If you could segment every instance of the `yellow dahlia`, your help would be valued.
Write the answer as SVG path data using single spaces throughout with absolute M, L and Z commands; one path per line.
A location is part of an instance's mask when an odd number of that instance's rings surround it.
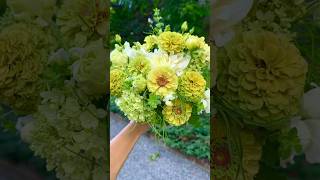
M 186 98 L 187 99 L 193 102 L 199 102 L 204 96 L 205 89 L 206 85 L 206 82 L 204 78 L 199 72 L 195 71 L 186 71 L 181 77 L 179 81 L 179 85 L 178 90 L 179 94 Z
M 184 47 L 184 43 L 185 41 L 183 35 L 179 33 L 167 31 L 160 34 L 158 38 L 158 41 L 160 48 L 170 53 L 178 53 L 182 51 Z
M 167 105 L 164 107 L 162 112 L 165 120 L 166 121 L 170 124 L 175 126 L 179 126 L 184 124 L 188 121 L 191 116 L 192 111 L 192 107 L 190 104 L 186 103 L 183 102 L 178 99 L 175 99 L 173 102 L 172 106 L 167 106 Z
M 112 69 L 110 73 L 110 91 L 112 96 L 117 96 L 117 97 L 121 96 L 122 92 L 122 89 L 124 81 L 126 77 L 126 75 L 121 70 L 117 69 Z
M 165 96 L 176 90 L 178 86 L 178 79 L 173 69 L 168 66 L 160 66 L 151 70 L 148 75 L 147 80 L 147 86 L 150 92 L 157 94 L 155 95 Z

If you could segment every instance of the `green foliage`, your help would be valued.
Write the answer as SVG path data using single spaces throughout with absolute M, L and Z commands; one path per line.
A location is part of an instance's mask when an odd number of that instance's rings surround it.
M 201 159 L 205 159 L 209 160 L 210 158 L 210 123 L 208 119 L 208 117 L 203 117 L 199 120 L 200 125 L 199 127 L 195 127 L 192 125 L 188 124 L 184 126 L 180 127 L 167 127 L 166 130 L 167 134 L 167 138 L 165 139 L 165 143 L 170 147 L 177 149 L 186 154 L 192 156 L 194 156 Z
M 279 150 L 279 154 L 282 159 L 288 159 L 292 153 L 292 151 L 295 151 L 297 153 L 301 153 L 302 151 L 302 147 L 297 133 L 297 129 L 295 128 L 293 128 L 289 130 L 283 130 L 278 137 L 280 145 Z
M 116 34 L 120 34 L 122 38 L 129 42 L 138 41 L 143 41 L 144 37 L 148 33 L 150 29 L 148 21 L 148 18 L 152 18 L 153 11 L 154 7 L 160 9 L 163 23 L 171 25 L 171 29 L 179 31 L 182 23 L 186 20 L 188 21 L 188 25 L 190 28 L 194 27 L 194 34 L 201 35 L 207 37 L 208 33 L 209 21 L 208 19 L 209 15 L 209 1 L 205 1 L 204 5 L 194 0 L 158 0 L 152 1 L 130 0 L 113 0 L 111 3 L 112 10 L 111 11 L 111 18 L 110 22 L 111 32 L 111 36 L 114 36 Z M 162 26 L 160 23 L 158 26 Z
M 158 152 L 155 153 L 150 155 L 149 158 L 150 161 L 155 161 L 160 158 L 160 153 Z
M 153 109 L 157 108 L 158 105 L 161 104 L 160 96 L 154 94 L 150 94 L 149 97 L 148 101 L 148 105 Z

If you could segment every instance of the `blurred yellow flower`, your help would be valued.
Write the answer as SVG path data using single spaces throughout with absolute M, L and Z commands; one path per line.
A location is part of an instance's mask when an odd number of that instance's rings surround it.
M 172 106 L 165 106 L 163 109 L 163 113 L 162 111 L 165 121 L 166 121 L 170 124 L 175 126 L 179 126 L 184 124 L 190 119 L 192 111 L 192 107 L 190 104 L 186 103 L 183 102 L 178 99 L 175 99 Z

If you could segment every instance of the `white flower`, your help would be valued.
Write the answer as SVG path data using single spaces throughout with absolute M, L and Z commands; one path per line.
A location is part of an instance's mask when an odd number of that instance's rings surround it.
M 148 54 L 148 59 L 150 59 L 151 65 L 153 67 L 165 66 L 169 66 L 175 70 L 177 76 L 181 76 L 183 73 L 184 69 L 188 66 L 191 59 L 191 56 L 189 55 L 185 55 L 182 53 L 171 55 L 170 55 L 167 53 L 165 51 L 156 49 L 155 51 Z
M 303 103 L 302 107 L 304 114 L 307 118 L 311 118 L 309 117 L 320 119 L 320 87 L 317 87 L 313 89 L 304 94 L 303 99 Z
M 230 0 L 226 1 L 213 1 L 213 8 L 212 13 L 213 13 L 212 17 L 213 35 L 216 45 L 220 47 L 223 46 L 232 39 L 235 33 L 234 32 L 233 27 L 246 17 L 251 8 L 253 4 L 253 0 Z
M 207 89 L 205 92 L 205 97 L 202 101 L 201 99 L 202 102 L 206 113 L 210 113 L 210 89 Z
M 172 93 L 168 94 L 167 96 L 165 96 L 163 100 L 167 106 L 172 106 L 173 105 L 172 102 L 176 97 L 174 93 Z
M 307 116 L 307 119 L 302 120 L 302 118 L 300 117 L 296 117 L 291 120 L 291 127 L 293 127 L 297 128 L 298 136 L 304 152 L 307 162 L 312 163 L 320 163 L 320 117 L 319 113 L 320 101 L 320 91 L 319 87 L 317 87 L 307 92 L 303 97 L 303 105 L 302 109 L 303 109 Z M 293 152 L 293 155 L 295 155 L 295 152 Z
M 137 52 L 134 48 L 130 47 L 130 44 L 127 42 L 124 43 L 124 48 L 123 52 L 130 58 L 128 59 L 133 59 L 135 56 L 136 58 Z
M 21 139 L 26 142 L 30 142 L 31 140 L 31 131 L 33 130 L 34 124 L 34 120 L 32 116 L 33 115 L 27 115 L 29 116 L 19 117 L 16 125 L 16 129 L 20 132 Z

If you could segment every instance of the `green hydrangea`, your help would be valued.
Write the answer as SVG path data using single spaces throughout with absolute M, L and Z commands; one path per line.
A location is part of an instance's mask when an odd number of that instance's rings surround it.
M 0 100 L 11 107 L 18 112 L 25 113 L 31 112 L 35 110 L 39 99 L 39 92 L 42 88 L 43 85 L 40 78 L 47 60 L 47 55 L 51 47 L 51 37 L 35 26 L 33 26 L 21 23 L 17 23 L 6 27 L 0 31 L 0 37 L 0 92 L 1 90 Z
M 100 40 L 91 42 L 89 45 L 82 49 L 82 53 L 79 56 L 80 59 L 75 62 L 72 67 L 73 73 L 73 77 L 76 81 L 80 89 L 81 89 L 86 93 L 91 96 L 98 97 L 106 93 L 107 89 L 107 51 L 104 49 L 102 40 Z
M 188 65 L 188 69 L 198 71 L 200 71 L 204 69 L 209 67 L 210 65 L 210 48 L 206 43 L 205 45 L 204 43 L 203 48 L 199 48 L 194 50 L 190 52 L 191 58 L 190 64 Z
M 74 95 L 70 94 L 70 90 L 52 90 L 41 94 L 42 98 L 42 102 L 39 106 L 38 112 L 33 115 L 34 119 L 33 123 L 33 127 L 31 131 L 30 148 L 39 156 L 46 159 L 48 171 L 54 170 L 58 179 L 65 180 L 73 180 L 86 179 L 103 180 L 108 176 L 107 171 L 107 141 L 106 127 L 104 121 L 106 117 L 106 113 L 104 110 L 97 108 L 92 104 L 88 103 L 80 103 L 78 98 Z
M 257 32 L 253 31 L 243 33 L 238 36 L 229 44 L 223 49 L 218 49 L 218 76 L 217 85 L 218 89 L 222 94 L 223 99 L 236 110 L 247 115 L 242 119 L 247 123 L 258 126 L 269 128 L 274 128 L 281 127 L 280 125 L 287 122 L 289 118 L 298 113 L 299 109 L 299 102 L 303 93 L 306 73 L 307 71 L 307 64 L 297 48 L 283 36 L 277 35 L 271 32 L 265 31 Z
M 8 7 L 12 10 L 13 13 L 15 18 L 21 20 L 33 20 L 39 25 L 43 26 L 47 26 L 52 22 L 52 18 L 55 12 L 56 8 L 56 0 L 44 0 L 46 1 L 40 0 L 33 0 L 31 4 L 29 0 L 8 0 L 7 3 Z
M 137 122 L 150 122 L 154 120 L 155 118 L 155 113 L 152 109 L 147 106 L 147 102 L 144 102 L 143 97 L 133 92 L 127 91 L 125 91 L 120 98 L 116 99 L 116 103 L 117 105 L 120 109 L 128 118 L 130 120 Z
M 107 21 L 108 17 L 107 10 L 107 2 L 102 0 L 98 0 L 94 1 L 90 0 L 64 0 L 62 5 L 57 14 L 57 24 L 60 28 L 61 31 L 67 39 L 68 41 L 72 41 L 74 45 L 84 45 L 90 37 L 94 35 L 98 35 L 101 37 L 106 35 L 107 31 L 107 27 L 108 22 Z
M 146 78 L 142 75 L 139 75 L 135 77 L 132 83 L 133 90 L 134 90 L 139 93 L 145 91 L 147 86 L 147 82 Z
M 263 29 L 271 31 L 278 33 L 282 33 L 286 34 L 290 36 L 294 35 L 290 29 L 295 21 L 302 17 L 306 12 L 306 5 L 305 0 L 260 0 L 255 2 L 254 7 L 252 7 L 252 10 L 247 17 L 243 22 L 243 27 L 248 30 L 252 30 Z

